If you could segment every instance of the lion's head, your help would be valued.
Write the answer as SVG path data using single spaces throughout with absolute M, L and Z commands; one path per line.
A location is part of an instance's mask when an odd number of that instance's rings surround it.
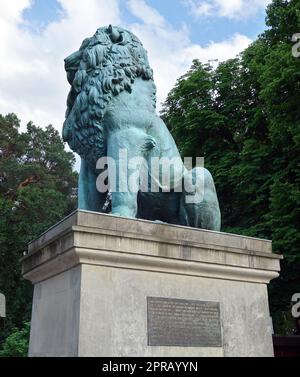
M 102 123 L 107 106 L 112 98 L 123 91 L 131 92 L 132 85 L 138 76 L 146 80 L 153 80 L 153 72 L 149 65 L 147 53 L 139 39 L 132 33 L 119 27 L 110 27 L 103 27 L 98 29 L 93 37 L 84 40 L 79 50 L 65 59 L 65 69 L 67 73 L 67 78 L 71 86 L 67 101 L 66 119 L 63 128 L 63 139 L 69 143 L 70 147 L 94 167 L 98 158 L 106 154 L 105 130 Z M 155 107 L 155 98 L 153 98 L 154 103 Z

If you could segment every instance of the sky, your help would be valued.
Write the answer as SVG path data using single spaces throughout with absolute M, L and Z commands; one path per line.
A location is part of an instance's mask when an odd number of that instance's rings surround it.
M 270 0 L 0 0 L 0 46 L 1 50 L 0 69 L 0 113 L 4 115 L 11 112 L 16 113 L 21 120 L 22 130 L 30 120 L 42 128 L 51 124 L 60 131 L 64 120 L 66 98 L 69 90 L 69 85 L 66 79 L 63 61 L 65 57 L 79 48 L 83 39 L 93 35 L 97 28 L 111 24 L 127 28 L 136 34 L 143 43 L 148 53 L 150 64 L 154 71 L 154 78 L 157 86 L 158 110 L 178 78 L 186 72 L 195 58 L 205 63 L 214 59 L 221 61 L 234 57 L 248 46 L 265 28 L 265 9 Z

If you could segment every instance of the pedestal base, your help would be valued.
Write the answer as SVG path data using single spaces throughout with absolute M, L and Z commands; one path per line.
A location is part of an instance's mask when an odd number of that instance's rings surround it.
M 28 255 L 23 258 L 23 272 L 25 277 L 33 282 L 34 289 L 29 356 L 259 356 L 273 356 L 272 333 L 267 294 L 267 283 L 278 275 L 280 257 L 271 253 L 271 241 L 262 240 L 228 234 L 122 218 L 84 211 L 76 211 L 30 244 Z

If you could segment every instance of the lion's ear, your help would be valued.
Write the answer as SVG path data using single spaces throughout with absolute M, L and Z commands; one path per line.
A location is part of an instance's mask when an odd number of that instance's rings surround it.
M 120 39 L 120 34 L 118 30 L 111 25 L 109 25 L 108 30 L 109 35 L 111 40 L 113 43 L 117 43 Z

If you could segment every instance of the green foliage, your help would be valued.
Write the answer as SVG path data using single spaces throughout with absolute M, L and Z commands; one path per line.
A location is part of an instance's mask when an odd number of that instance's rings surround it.
M 32 294 L 32 287 L 30 283 L 22 278 L 20 259 L 27 248 L 27 244 L 36 237 L 76 208 L 76 198 L 77 174 L 72 171 L 75 160 L 73 154 L 64 150 L 64 145 L 58 133 L 51 125 L 44 130 L 29 123 L 26 132 L 19 133 L 19 120 L 13 113 L 6 116 L 0 115 L 0 292 L 6 295 L 7 309 L 7 317 L 4 330 L 0 334 L 0 346 L 14 330 L 17 337 L 22 336 L 14 328 L 21 329 L 30 318 Z M 8 347 L 14 343 L 8 343 Z
M 0 349 L 0 357 L 26 357 L 28 353 L 28 347 L 30 331 L 30 323 L 27 321 L 22 329 L 12 328 L 9 336 L 5 340 L 2 345 Z
M 266 23 L 269 28 L 237 58 L 221 63 L 215 70 L 195 60 L 190 70 L 180 78 L 166 100 L 162 114 L 176 141 L 183 156 L 205 156 L 205 166 L 213 173 L 221 206 L 223 231 L 258 237 L 273 239 L 274 251 L 283 253 L 285 258 L 282 267 L 281 277 L 272 282 L 270 289 L 271 308 L 275 321 L 275 328 L 280 332 L 291 332 L 291 321 L 287 320 L 292 293 L 300 292 L 300 161 L 300 59 L 293 58 L 291 38 L 293 34 L 300 31 L 300 2 L 296 0 L 287 1 L 275 0 L 268 6 Z

